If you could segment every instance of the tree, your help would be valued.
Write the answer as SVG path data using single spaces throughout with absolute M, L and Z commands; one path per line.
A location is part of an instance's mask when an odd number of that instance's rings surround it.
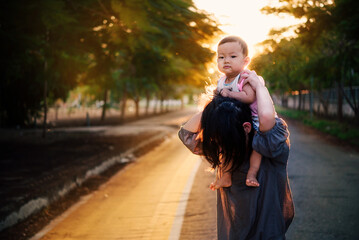
M 266 84 L 274 91 L 279 91 L 283 95 L 287 92 L 298 90 L 303 90 L 308 88 L 307 76 L 303 75 L 303 66 L 306 60 L 306 54 L 305 49 L 301 46 L 299 41 L 295 39 L 288 40 L 283 38 L 280 42 L 272 41 L 268 42 L 267 50 L 260 55 L 255 57 L 252 61 L 251 66 L 254 69 L 264 76 L 266 80 Z
M 38 117 L 43 108 L 46 128 L 46 106 L 59 97 L 65 98 L 69 90 L 80 84 L 88 84 L 103 91 L 103 104 L 102 120 L 105 116 L 109 91 L 122 98 L 122 108 L 126 107 L 126 100 L 129 95 L 138 103 L 139 99 L 150 95 L 148 91 L 161 90 L 163 86 L 179 84 L 192 85 L 188 80 L 193 71 L 200 71 L 200 77 L 205 77 L 203 65 L 212 60 L 213 51 L 201 45 L 220 32 L 215 21 L 207 14 L 196 9 L 192 1 L 182 0 L 159 1 L 153 0 L 82 0 L 76 1 L 56 0 L 50 1 L 42 0 L 32 1 L 17 0 L 1 2 L 0 31 L 2 45 L 1 60 L 2 80 L 0 84 L 0 125 L 30 125 L 33 117 Z M 182 69 L 174 65 L 181 63 Z M 166 93 L 175 93 L 167 89 Z
M 138 103 L 140 96 L 149 96 L 148 89 L 158 90 L 158 97 L 163 100 L 167 97 L 170 89 L 169 85 L 182 82 L 187 84 L 185 76 L 189 76 L 194 69 L 203 73 L 203 65 L 212 59 L 213 53 L 210 49 L 202 47 L 202 43 L 211 39 L 216 33 L 220 32 L 215 22 L 209 18 L 208 14 L 201 13 L 195 9 L 192 1 L 184 1 L 174 0 L 161 2 L 148 0 L 139 2 L 145 7 L 138 9 L 139 1 L 117 2 L 112 7 L 119 14 L 119 26 L 125 30 L 122 35 L 115 31 L 113 33 L 113 42 L 119 46 L 120 55 L 125 61 L 121 65 L 122 73 L 121 77 L 128 80 L 125 86 L 123 97 L 129 95 Z M 181 64 L 182 69 L 179 70 L 179 66 L 174 66 L 179 62 L 186 62 L 189 64 Z M 125 99 L 122 99 L 122 105 L 125 106 Z
M 77 74 L 81 71 L 82 61 L 77 52 L 78 41 L 76 37 L 80 29 L 75 27 L 76 20 L 73 16 L 64 1 L 57 0 L 51 1 L 40 0 L 35 2 L 19 0 L 15 1 L 6 1 L 1 3 L 1 22 L 0 33 L 2 41 L 1 63 L 2 77 L 0 93 L 0 106 L 1 124 L 10 126 L 27 124 L 31 124 L 32 117 L 39 116 L 39 110 L 43 107 L 45 120 L 46 116 L 47 101 L 60 97 L 65 98 L 68 90 L 75 86 Z
M 359 17 L 359 2 L 352 0 L 337 0 L 333 1 L 325 0 L 317 1 L 289 0 L 287 1 L 278 1 L 281 3 L 276 6 L 269 6 L 262 9 L 262 11 L 268 14 L 288 14 L 298 18 L 304 18 L 305 22 L 297 26 L 296 33 L 298 34 L 297 38 L 305 48 L 308 48 L 309 55 L 309 59 L 305 64 L 310 65 L 306 69 L 321 69 L 320 74 L 312 73 L 312 75 L 316 75 L 319 82 L 335 83 L 338 90 L 338 118 L 342 119 L 342 99 L 344 97 L 352 108 L 359 122 L 357 98 L 356 100 L 353 95 L 349 96 L 344 90 L 344 85 L 352 89 L 352 86 L 359 84 L 359 79 L 357 78 L 359 65 L 358 59 Z M 319 67 L 319 59 L 323 65 Z M 335 78 L 328 76 L 330 72 Z M 323 85 L 328 86 L 328 84 Z

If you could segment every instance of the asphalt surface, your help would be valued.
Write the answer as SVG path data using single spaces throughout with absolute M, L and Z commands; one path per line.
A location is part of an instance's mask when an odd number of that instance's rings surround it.
M 291 149 L 288 167 L 289 178 L 294 199 L 296 212 L 294 220 L 287 233 L 287 238 L 291 240 L 314 239 L 336 240 L 341 239 L 352 240 L 359 239 L 359 158 L 359 154 L 354 150 L 344 146 L 338 142 L 327 141 L 322 134 L 315 134 L 315 131 L 294 123 L 290 123 L 289 128 L 291 132 Z

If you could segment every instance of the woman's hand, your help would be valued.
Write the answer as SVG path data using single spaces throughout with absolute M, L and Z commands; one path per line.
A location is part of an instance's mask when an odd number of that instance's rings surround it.
M 243 85 L 245 85 L 248 83 L 253 89 L 255 92 L 258 88 L 262 87 L 266 86 L 265 85 L 264 81 L 262 77 L 257 75 L 255 71 L 251 71 L 247 69 L 243 71 L 242 76 L 242 77 L 246 79 L 244 80 Z

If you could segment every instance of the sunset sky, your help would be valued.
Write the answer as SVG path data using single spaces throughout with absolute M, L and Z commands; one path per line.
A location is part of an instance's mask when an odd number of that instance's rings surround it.
M 260 9 L 265 6 L 274 1 L 272 0 L 193 0 L 198 9 L 204 10 L 209 13 L 213 14 L 222 26 L 220 27 L 225 33 L 225 35 L 237 35 L 243 38 L 247 43 L 249 47 L 249 55 L 252 56 L 260 49 L 254 45 L 265 40 L 271 28 L 278 28 L 291 25 L 300 22 L 297 20 L 288 16 L 284 17 L 280 17 L 273 15 L 266 15 L 261 13 Z

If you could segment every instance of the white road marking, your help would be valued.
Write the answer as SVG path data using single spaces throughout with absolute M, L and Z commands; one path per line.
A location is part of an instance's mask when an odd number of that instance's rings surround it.
M 170 234 L 169 238 L 167 239 L 172 240 L 178 240 L 180 237 L 183 222 L 187 204 L 194 180 L 199 167 L 201 164 L 201 159 L 197 157 L 197 162 L 196 162 L 192 171 L 189 177 L 186 185 L 183 191 L 177 210 Z

